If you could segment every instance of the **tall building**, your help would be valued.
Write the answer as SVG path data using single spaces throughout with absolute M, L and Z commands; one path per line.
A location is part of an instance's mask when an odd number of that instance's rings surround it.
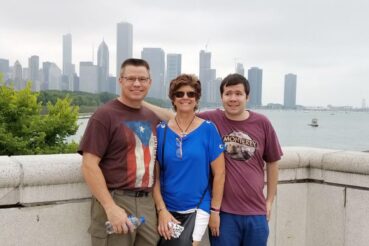
M 94 65 L 93 62 L 80 62 L 80 69 L 79 90 L 81 91 L 93 93 L 98 93 L 98 79 L 99 71 L 98 66 Z
M 63 35 L 63 65 L 62 69 L 63 69 L 62 73 L 64 77 L 63 78 L 63 89 L 68 90 L 73 90 L 73 79 L 75 71 L 75 67 L 72 63 L 72 36 L 70 33 Z
M 164 72 L 165 74 L 165 55 L 164 51 L 160 48 L 143 48 L 142 52 L 141 53 L 141 58 L 145 60 L 149 63 L 150 69 L 150 75 L 152 80 L 152 84 L 148 94 L 149 97 L 160 98 L 168 98 L 165 96 Z
M 109 51 L 108 47 L 104 41 L 104 39 L 100 45 L 99 45 L 97 57 L 97 65 L 99 69 L 99 75 L 98 79 L 99 85 L 99 92 L 108 92 L 109 90 L 109 83 L 108 79 L 109 75 Z
M 69 75 L 71 74 L 72 58 L 72 37 L 70 33 L 63 35 L 63 68 L 62 66 L 63 71 L 63 75 Z
M 62 72 L 60 68 L 54 63 L 50 63 L 48 74 L 48 90 L 61 90 L 61 84 Z
M 296 94 L 297 80 L 297 76 L 294 74 L 288 73 L 290 74 L 286 74 L 284 80 L 284 107 L 288 109 L 292 109 L 296 108 Z
M 0 73 L 1 73 L 3 77 L 3 81 L 6 82 L 9 78 L 9 60 L 5 59 L 0 59 Z
M 248 80 L 250 84 L 250 98 L 248 102 L 248 106 L 252 108 L 254 107 L 258 107 L 262 106 L 262 69 L 255 67 L 251 67 L 248 71 Z
M 16 90 L 20 90 L 20 89 L 24 88 L 25 84 L 23 81 L 23 72 L 22 67 L 19 61 L 17 60 L 14 65 L 13 67 L 12 78 L 14 83 L 14 87 Z
M 182 58 L 181 54 L 167 54 L 167 64 L 166 77 L 165 90 L 165 94 L 168 94 L 169 87 L 170 81 L 177 77 L 177 76 L 181 74 L 181 62 Z
M 116 78 L 118 82 L 120 75 L 120 69 L 122 62 L 129 58 L 132 58 L 133 48 L 133 25 L 127 22 L 121 22 L 117 24 L 117 43 L 116 68 L 117 66 L 116 73 Z M 119 87 L 118 85 L 116 89 L 117 94 L 120 94 Z
M 241 63 L 237 63 L 236 66 L 235 73 L 239 74 L 243 76 L 246 75 L 243 73 L 245 73 L 243 64 Z
M 50 68 L 52 63 L 50 62 L 43 62 L 42 71 L 42 76 L 41 81 L 40 90 L 48 90 L 49 88 L 49 74 Z
M 35 55 L 29 58 L 28 63 L 29 72 L 28 79 L 31 80 L 32 84 L 32 90 L 35 91 L 39 91 L 40 89 L 39 69 L 39 57 Z
M 116 78 L 117 77 L 111 76 L 108 77 L 109 91 L 107 91 L 113 94 L 117 94 L 116 89 L 118 87 L 119 88 L 121 87 L 117 86 L 117 81 Z
M 208 103 L 212 103 L 212 104 L 217 102 L 217 98 L 219 98 L 219 90 L 217 86 L 216 75 L 216 69 L 210 69 L 209 72 L 209 82 L 206 84 L 205 85 L 206 95 L 205 93 L 206 102 Z
M 210 90 L 211 84 L 215 78 L 216 77 L 214 73 L 215 72 L 211 70 L 211 52 L 207 52 L 203 50 L 201 50 L 199 54 L 199 77 L 202 87 L 202 94 L 201 101 L 207 103 L 211 97 L 209 93 L 210 93 Z

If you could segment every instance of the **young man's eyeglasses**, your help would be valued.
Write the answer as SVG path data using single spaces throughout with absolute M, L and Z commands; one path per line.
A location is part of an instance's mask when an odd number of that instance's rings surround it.
M 178 92 L 174 92 L 174 96 L 178 98 L 183 98 L 185 94 L 186 94 L 188 98 L 193 98 L 197 96 L 197 93 L 193 91 L 186 92 L 180 91 L 176 91 Z
M 148 77 L 121 77 L 124 79 L 129 83 L 133 83 L 132 84 L 137 80 L 140 84 L 144 84 L 149 83 L 147 82 L 151 79 Z

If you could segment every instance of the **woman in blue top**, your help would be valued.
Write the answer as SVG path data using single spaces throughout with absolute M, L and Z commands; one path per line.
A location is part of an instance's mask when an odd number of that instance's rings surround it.
M 156 177 L 159 177 L 154 186 L 154 198 L 158 213 L 159 223 L 158 228 L 159 234 L 167 240 L 172 239 L 168 222 L 180 223 L 174 218 L 173 213 L 185 214 L 194 212 L 204 193 L 205 195 L 197 211 L 194 230 L 192 236 L 193 241 L 192 245 L 198 245 L 208 225 L 213 235 L 219 235 L 219 210 L 222 198 L 225 172 L 222 140 L 215 126 L 212 122 L 201 119 L 196 116 L 195 111 L 198 107 L 199 100 L 201 95 L 201 85 L 197 77 L 192 75 L 182 74 L 170 82 L 169 95 L 177 115 L 166 124 L 162 123 L 158 125 L 157 130 L 158 144 L 157 159 L 159 163 L 156 167 Z

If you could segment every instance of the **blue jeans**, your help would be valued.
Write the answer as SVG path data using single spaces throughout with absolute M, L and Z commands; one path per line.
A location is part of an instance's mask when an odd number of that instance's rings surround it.
M 220 214 L 220 233 L 219 237 L 210 236 L 210 241 L 212 246 L 266 246 L 269 233 L 269 229 L 267 220 L 265 215 L 238 215 L 222 212 Z

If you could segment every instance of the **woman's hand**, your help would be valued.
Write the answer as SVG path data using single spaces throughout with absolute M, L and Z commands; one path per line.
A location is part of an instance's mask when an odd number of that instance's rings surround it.
M 172 221 L 173 223 L 180 224 L 180 222 L 174 218 L 170 212 L 166 209 L 164 209 L 159 212 L 159 216 L 158 229 L 159 234 L 167 240 L 170 240 L 171 238 L 171 230 L 169 226 L 169 222 Z

